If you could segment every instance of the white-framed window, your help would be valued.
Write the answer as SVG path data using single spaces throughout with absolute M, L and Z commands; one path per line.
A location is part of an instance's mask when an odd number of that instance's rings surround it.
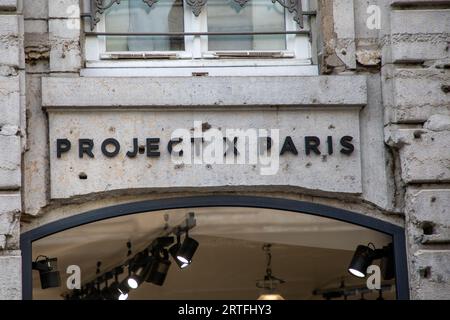
M 121 0 L 119 4 L 115 3 L 100 16 L 94 30 L 90 30 L 86 23 L 85 54 L 87 67 L 105 67 L 114 65 L 124 67 L 143 67 L 228 66 L 260 66 L 312 65 L 310 15 L 305 15 L 303 19 L 303 27 L 294 19 L 296 12 L 288 10 L 275 0 Z M 309 12 L 309 0 L 301 0 L 303 12 Z M 202 3 L 202 6 L 196 7 L 195 3 Z M 283 0 L 287 2 L 298 0 Z

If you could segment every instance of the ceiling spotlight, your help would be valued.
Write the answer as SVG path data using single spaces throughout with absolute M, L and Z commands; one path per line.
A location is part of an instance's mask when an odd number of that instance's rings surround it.
M 130 277 L 127 282 L 129 287 L 132 289 L 137 289 L 139 285 L 138 280 L 133 277 Z
M 118 300 L 123 301 L 127 300 L 128 298 L 128 293 L 124 294 L 125 293 L 121 293 L 118 299 Z
M 40 271 L 39 273 L 41 284 L 41 288 L 43 289 L 59 287 L 61 282 L 60 278 L 60 274 L 57 270 L 57 258 L 49 258 L 45 256 L 38 256 L 32 264 L 32 269 Z M 39 258 L 43 258 L 40 261 Z
M 118 278 L 119 274 L 123 273 L 123 268 L 121 267 L 117 267 L 114 271 L 114 281 L 108 288 L 108 284 L 107 282 L 109 278 L 113 278 L 111 273 L 107 273 L 105 276 L 106 283 L 105 288 L 102 292 L 107 300 L 122 300 L 120 299 L 123 294 L 124 290 L 128 290 L 128 291 L 125 292 L 128 293 L 129 290 L 125 283 L 124 282 L 120 283 Z
M 128 294 L 129 290 L 128 288 L 125 289 L 121 287 L 121 284 L 114 282 L 108 287 L 106 292 L 101 292 L 103 293 L 106 300 L 127 300 L 128 298 Z M 127 287 L 126 284 L 124 285 Z
M 170 247 L 169 252 L 172 257 L 176 263 L 179 267 L 179 268 L 184 269 L 190 265 L 188 263 L 184 263 L 177 258 L 177 254 L 181 245 L 180 239 L 180 235 L 177 235 L 177 243 Z
M 131 262 L 129 268 L 129 273 L 131 270 L 131 273 L 127 279 L 128 286 L 132 289 L 137 289 L 142 282 L 147 278 L 152 266 L 153 260 L 152 256 L 148 256 L 148 252 L 143 252 L 136 260 Z
M 119 284 L 118 289 L 120 293 L 118 300 L 126 300 L 128 299 L 128 295 L 130 290 L 130 288 L 127 283 L 127 280 L 129 279 L 125 279 Z
M 111 299 L 112 300 L 118 300 L 121 294 L 122 294 L 120 290 L 119 289 L 119 283 L 117 282 L 115 282 L 111 284 L 109 288 L 109 296 Z
M 183 242 L 179 248 L 176 254 L 176 257 L 181 263 L 190 265 L 193 257 L 199 245 L 199 244 L 196 240 L 189 237 L 187 232 L 186 231 L 186 236 Z
M 360 278 L 365 278 L 367 269 L 373 262 L 375 260 L 383 258 L 389 269 L 385 273 L 385 279 L 389 277 L 393 278 L 393 255 L 392 244 L 377 250 L 371 242 L 368 246 L 360 245 L 357 248 L 355 252 L 348 268 L 348 271 L 353 275 Z M 373 248 L 368 247 L 371 245 Z
M 354 254 L 350 264 L 348 270 L 351 274 L 359 278 L 364 278 L 366 275 L 366 270 L 371 264 L 374 258 L 375 252 L 374 250 L 367 246 L 359 245 L 356 250 Z
M 159 286 L 163 285 L 170 267 L 171 263 L 169 259 L 169 254 L 166 249 L 162 249 L 158 252 L 154 252 L 154 256 L 155 258 L 148 276 L 146 280 L 147 281 Z

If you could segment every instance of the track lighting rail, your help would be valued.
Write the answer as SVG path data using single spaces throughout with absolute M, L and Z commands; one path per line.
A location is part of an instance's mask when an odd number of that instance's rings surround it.
M 195 213 L 190 212 L 181 224 L 171 229 L 167 228 L 168 216 L 165 217 L 166 223 L 165 230 L 162 236 L 155 239 L 144 249 L 132 256 L 131 242 L 127 242 L 127 260 L 119 266 L 100 274 L 100 268 L 101 262 L 97 262 L 97 274 L 96 278 L 82 286 L 81 290 L 76 290 L 71 293 L 66 295 L 66 299 L 90 299 L 123 300 L 127 299 L 130 289 L 136 289 L 139 285 L 145 281 L 161 286 L 164 282 L 169 268 L 171 264 L 168 257 L 171 255 L 182 270 L 190 265 L 193 256 L 198 246 L 198 242 L 188 236 L 188 232 L 196 226 Z M 119 283 L 118 276 L 125 272 L 125 267 L 128 267 L 128 276 L 123 281 Z M 115 278 L 115 280 L 110 286 L 107 282 Z M 185 234 L 184 241 L 181 243 L 181 237 L 183 233 Z M 103 283 L 103 289 L 99 289 Z

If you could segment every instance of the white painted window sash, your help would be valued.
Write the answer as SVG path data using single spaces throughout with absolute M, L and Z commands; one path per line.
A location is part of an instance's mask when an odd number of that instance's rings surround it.
M 190 66 L 189 60 L 207 59 L 205 61 L 212 59 L 222 58 L 226 58 L 227 52 L 220 52 L 208 51 L 208 36 L 185 36 L 185 51 L 161 51 L 139 52 L 122 51 L 120 52 L 107 52 L 106 47 L 106 36 L 87 36 L 85 43 L 85 53 L 88 64 L 94 64 L 101 61 L 114 60 L 116 65 L 120 64 L 122 61 L 129 60 L 145 59 L 145 65 L 151 66 L 154 64 L 161 65 L 157 60 L 168 59 L 167 64 L 174 60 L 181 59 L 185 60 L 186 66 Z M 257 60 L 262 56 L 268 58 L 288 58 L 298 60 L 300 64 L 311 64 L 311 44 L 308 35 L 286 34 L 286 50 L 272 51 L 249 50 L 243 51 L 237 50 L 232 52 L 242 53 L 243 60 L 251 58 Z M 192 8 L 183 0 L 184 16 L 184 28 L 185 32 L 207 32 L 207 3 L 197 18 L 192 12 Z M 289 13 L 285 8 L 285 19 L 286 31 L 295 31 L 300 30 L 296 22 L 293 19 L 293 13 Z M 104 15 L 100 20 L 96 27 L 96 32 L 106 32 Z M 304 29 L 301 30 L 310 31 L 310 19 L 305 17 Z M 302 2 L 304 11 L 308 11 L 310 0 L 303 0 Z M 240 64 L 237 60 L 235 64 Z M 125 64 L 129 66 L 130 62 Z M 263 65 L 267 65 L 266 61 Z

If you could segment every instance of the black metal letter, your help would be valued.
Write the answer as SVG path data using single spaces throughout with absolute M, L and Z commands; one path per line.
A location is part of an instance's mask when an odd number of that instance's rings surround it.
M 332 136 L 328 136 L 327 139 L 328 150 L 328 154 L 331 155 L 334 153 L 333 146 L 333 138 Z
M 223 138 L 227 146 L 227 148 L 224 154 L 224 156 L 227 156 L 231 148 L 235 149 L 234 150 L 234 155 L 237 156 L 239 155 L 239 151 L 237 149 L 236 145 L 238 141 L 238 137 L 234 137 L 233 140 L 234 141 L 231 141 L 226 137 Z
M 120 144 L 116 139 L 112 138 L 107 138 L 109 139 L 104 140 L 101 146 L 101 150 L 103 154 L 107 157 L 112 158 L 116 156 L 117 156 L 120 151 Z M 111 152 L 107 150 L 107 146 L 109 145 L 113 145 L 114 147 L 114 151 Z
M 168 144 L 168 148 L 169 154 L 172 154 L 173 152 L 173 145 L 177 144 L 182 142 L 184 140 L 181 138 L 175 138 L 171 140 L 170 140 Z M 180 157 L 183 155 L 183 150 L 181 150 L 174 154 L 177 156 L 181 156 Z
M 288 136 L 287 136 L 284 142 L 280 155 L 284 155 L 286 152 L 290 152 L 295 155 L 298 155 L 298 151 L 292 139 L 292 137 Z
M 137 155 L 139 147 L 138 146 L 138 140 L 137 138 L 133 138 L 133 147 L 132 151 L 128 151 L 126 155 L 127 155 L 127 157 L 131 158 L 135 158 Z
M 341 138 L 340 143 L 344 148 L 342 148 L 340 152 L 343 154 L 347 155 L 351 155 L 354 151 L 355 150 L 354 145 L 350 142 L 353 141 L 353 137 L 349 136 L 345 136 Z
M 83 158 L 83 155 L 86 154 L 91 158 L 94 158 L 94 154 L 93 154 L 92 150 L 94 146 L 94 143 L 92 139 L 79 139 L 79 158 Z
M 149 138 L 146 140 L 147 144 L 147 157 L 159 157 L 160 155 L 159 148 L 160 138 Z
M 306 155 L 310 155 L 312 150 L 315 154 L 320 155 L 322 154 L 318 148 L 320 146 L 320 142 L 321 143 L 319 138 L 315 136 L 308 136 L 310 137 L 305 137 L 305 145 Z
M 57 158 L 61 158 L 62 153 L 68 152 L 71 148 L 71 142 L 67 139 L 57 139 Z

